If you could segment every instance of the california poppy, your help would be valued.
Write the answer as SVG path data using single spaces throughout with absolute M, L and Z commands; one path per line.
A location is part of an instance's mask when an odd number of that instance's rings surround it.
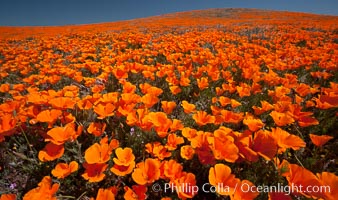
M 180 154 L 183 159 L 190 160 L 192 159 L 195 153 L 195 150 L 189 145 L 184 145 L 186 146 L 182 146 L 180 150 Z
M 107 104 L 102 103 L 98 103 L 98 104 L 94 106 L 94 112 L 98 114 L 98 119 L 103 119 L 107 117 L 112 116 L 115 114 L 114 112 L 116 108 L 116 107 L 114 104 L 110 103 L 105 103 Z
M 159 99 L 158 97 L 150 93 L 148 93 L 141 97 L 141 102 L 147 107 L 145 108 L 150 108 L 157 103 L 158 103 Z
M 75 104 L 76 104 L 76 101 L 73 99 L 69 97 L 56 97 L 54 98 L 49 100 L 49 104 L 51 104 L 54 108 L 59 109 L 73 109 Z
M 230 196 L 230 199 L 233 200 L 254 200 L 259 194 L 259 192 L 255 191 L 256 187 L 253 183 L 247 180 L 243 180 L 236 186 L 236 190 L 235 190 L 233 195 Z
M 108 189 L 104 189 L 100 188 L 98 191 L 97 195 L 95 200 L 115 200 L 115 196 L 113 192 L 112 191 Z
M 104 171 L 107 169 L 108 165 L 109 164 L 102 163 L 98 163 L 90 164 L 86 162 L 83 165 L 85 169 L 85 171 L 82 175 L 82 177 L 90 182 L 98 182 L 102 181 L 105 177 Z
M 283 126 L 291 124 L 295 121 L 293 117 L 292 118 L 292 114 L 288 111 L 284 113 L 275 111 L 272 111 L 270 114 L 270 115 L 273 119 L 277 126 Z
M 164 161 L 163 168 L 163 175 L 167 178 L 171 180 L 173 180 L 178 179 L 183 171 L 183 166 L 175 160 L 171 159 L 168 161 Z
M 182 91 L 180 87 L 176 85 L 172 85 L 174 86 L 170 86 L 169 88 L 172 94 L 175 95 L 181 92 Z
M 51 161 L 60 158 L 64 153 L 64 146 L 62 145 L 57 145 L 53 143 L 48 143 L 44 148 L 44 149 L 39 152 L 38 156 L 39 160 L 44 161 L 42 162 Z
M 206 89 L 209 85 L 209 83 L 208 78 L 204 77 L 203 77 L 199 79 L 197 79 L 197 84 L 200 90 L 202 90 Z
M 313 144 L 314 144 L 319 147 L 320 147 L 326 144 L 329 140 L 333 139 L 333 137 L 328 135 L 322 135 L 318 136 L 320 135 L 309 134 L 311 140 Z
M 173 101 L 161 101 L 163 111 L 167 114 L 171 114 L 174 109 L 175 109 L 176 105 L 177 104 Z
M 324 199 L 332 200 L 336 200 L 338 197 L 338 177 L 336 174 L 328 172 L 324 172 L 320 173 L 317 173 L 317 176 L 320 182 L 324 187 L 323 186 L 323 191 Z
M 210 116 L 207 112 L 203 111 L 198 111 L 192 116 L 196 123 L 200 126 L 206 125 L 207 124 L 214 123 L 215 121 L 215 117 L 211 115 Z
M 135 167 L 133 174 L 132 172 L 132 177 L 135 182 L 140 185 L 144 185 L 148 183 L 152 183 L 157 180 L 159 179 L 160 175 L 160 161 L 159 161 L 155 159 L 148 158 L 143 162 L 137 163 L 136 168 Z
M 249 129 L 249 130 L 254 132 L 260 129 L 264 126 L 264 123 L 259 119 L 253 117 L 252 115 L 248 114 L 244 117 L 243 124 L 247 125 Z
M 165 159 L 166 158 L 171 156 L 171 152 L 168 152 L 168 149 L 164 146 L 162 145 L 158 142 L 154 142 L 152 143 L 148 143 L 145 145 L 146 151 L 147 152 L 151 154 L 152 156 L 156 157 L 161 160 Z
M 236 186 L 240 183 L 240 179 L 235 178 L 235 175 L 231 174 L 231 168 L 223 164 L 217 164 L 213 166 L 215 167 L 211 167 L 209 171 L 209 183 L 216 188 L 216 192 L 221 195 L 233 195 L 235 191 Z
M 106 163 L 110 158 L 111 153 L 112 155 L 112 150 L 117 147 L 115 146 L 113 139 L 108 145 L 108 138 L 106 137 L 101 139 L 100 144 L 96 143 L 86 149 L 84 158 L 88 164 L 102 163 Z
M 183 108 L 185 113 L 189 114 L 190 113 L 195 112 L 195 108 L 197 107 L 193 104 L 191 104 L 184 100 L 183 102 L 182 100 L 182 104 L 181 104 Z
M 60 179 L 62 179 L 66 177 L 72 173 L 78 170 L 78 163 L 75 161 L 73 161 L 68 164 L 66 163 L 58 163 L 55 168 L 51 171 L 52 175 Z
M 236 146 L 234 142 L 234 138 L 229 135 L 226 136 L 222 134 L 218 134 L 221 132 L 216 130 L 213 137 L 208 137 L 207 139 L 211 148 L 216 159 L 220 160 L 224 160 L 228 162 L 234 162 L 238 159 L 239 155 L 238 156 L 239 150 L 237 146 Z
M 252 108 L 254 109 L 254 114 L 256 115 L 260 115 L 267 111 L 271 110 L 275 107 L 268 102 L 266 101 L 261 101 L 261 103 L 262 107 L 253 106 Z
M 311 197 L 314 198 L 323 198 L 324 196 L 324 191 L 322 190 L 317 190 L 317 192 L 314 191 L 316 190 L 302 190 L 298 188 L 310 188 L 308 187 L 315 188 L 320 188 L 322 184 L 320 182 L 318 178 L 310 171 L 304 168 L 295 164 L 290 164 L 284 160 L 282 164 L 282 165 L 287 166 L 288 171 L 281 175 L 285 176 L 288 181 L 289 185 L 293 187 L 293 190 L 294 194 L 300 193 L 301 194 L 309 198 Z
M 180 137 L 175 134 L 170 134 L 167 136 L 167 140 L 166 147 L 169 151 L 174 150 L 178 147 L 176 146 L 185 142 L 184 141 L 183 137 Z
M 252 149 L 255 151 L 266 160 L 270 160 L 277 154 L 277 150 L 278 148 L 277 143 L 275 139 L 271 134 L 270 132 L 261 130 L 257 132 L 255 132 L 255 133 L 253 141 Z
M 177 193 L 179 198 L 183 199 L 192 198 L 197 194 L 198 190 L 197 188 L 195 175 L 193 173 L 189 173 L 183 172 L 179 178 L 173 179 L 170 182 L 170 184 L 173 185 Z
M 40 199 L 44 199 L 57 200 L 56 193 L 57 192 L 59 188 L 59 184 L 56 183 L 52 184 L 52 180 L 50 176 L 45 176 L 41 181 L 36 188 L 32 189 L 23 196 L 23 200 Z
M 132 189 L 127 186 L 124 187 L 124 191 L 125 191 L 124 195 L 124 199 L 131 200 L 145 200 L 147 197 L 146 193 L 147 191 L 147 187 L 143 185 L 134 185 L 133 184 Z
M 113 173 L 119 176 L 124 176 L 131 173 L 135 166 L 135 157 L 133 153 L 131 148 L 125 147 L 127 148 L 121 149 L 123 148 L 117 148 L 115 151 L 117 158 L 113 158 L 114 163 L 115 163 L 111 170 Z
M 74 124 L 70 123 L 62 127 L 56 127 L 48 131 L 47 134 L 49 137 L 50 138 L 46 138 L 45 141 L 50 141 L 55 144 L 57 145 L 61 145 L 65 143 L 66 141 L 70 140 L 74 140 L 78 136 L 77 133 L 74 128 Z
M 100 136 L 105 130 L 106 126 L 106 123 L 93 122 L 91 123 L 90 124 L 87 130 L 88 132 L 88 133 L 92 134 L 96 136 Z
M 284 152 L 287 148 L 291 148 L 295 150 L 297 150 L 301 148 L 306 146 L 306 143 L 299 137 L 295 135 L 291 134 L 284 130 L 278 127 L 276 128 L 272 128 L 272 137 L 275 138 L 276 141 L 279 149 L 278 150 L 279 153 Z
M 16 200 L 17 199 L 17 195 L 15 194 L 3 194 L 0 196 L 0 200 Z

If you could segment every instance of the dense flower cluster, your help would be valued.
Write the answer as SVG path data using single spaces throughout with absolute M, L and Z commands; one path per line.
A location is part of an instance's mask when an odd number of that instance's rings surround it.
M 327 146 L 337 147 L 337 141 L 333 139 L 337 134 L 335 127 L 338 116 L 338 64 L 337 17 L 316 16 L 307 14 L 232 9 L 191 12 L 143 20 L 93 25 L 40 28 L 11 28 L 1 27 L 0 54 L 0 141 L 6 149 L 1 150 L 2 154 L 12 154 L 32 168 L 36 180 L 33 187 L 27 188 L 23 186 L 17 193 L 24 199 L 47 199 L 88 197 L 94 199 L 159 199 L 205 197 L 212 199 L 223 195 L 235 200 L 263 197 L 273 200 L 292 198 L 282 192 L 263 194 L 256 192 L 245 192 L 234 189 L 239 185 L 271 185 L 276 184 L 330 186 L 331 192 L 297 192 L 290 195 L 318 199 L 338 199 L 338 177 L 334 172 L 329 160 L 336 157 L 336 152 L 328 152 Z M 217 188 L 213 194 L 177 189 L 182 185 L 201 187 L 206 183 Z M 0 199 L 13 199 L 20 198 L 7 190 Z M 164 184 L 170 184 L 177 193 L 163 191 Z M 0 174 L 6 172 L 8 166 L 4 162 L 0 169 Z M 153 184 L 162 184 L 162 190 L 154 191 Z M 219 185 L 227 186 L 230 190 L 223 190 Z M 319 159 L 322 165 L 315 164 Z M 25 30 L 23 35 L 18 31 Z

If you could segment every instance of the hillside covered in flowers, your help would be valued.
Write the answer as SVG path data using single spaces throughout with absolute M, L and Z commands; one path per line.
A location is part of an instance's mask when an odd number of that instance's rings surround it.
M 272 200 L 313 199 L 338 200 L 338 162 L 337 158 L 338 136 L 338 17 L 300 13 L 247 9 L 211 9 L 170 14 L 154 17 L 109 23 L 42 27 L 0 27 L 0 200 L 25 199 L 128 199 L 229 199 L 233 200 L 268 199 Z

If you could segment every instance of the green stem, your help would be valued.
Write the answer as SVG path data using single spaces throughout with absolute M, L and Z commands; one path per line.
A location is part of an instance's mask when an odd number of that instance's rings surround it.
M 62 196 L 57 196 L 57 199 L 65 199 L 63 198 L 70 199 L 75 199 L 75 197 L 71 196 L 64 196 L 60 195 Z
M 301 162 L 298 158 L 296 154 L 294 154 L 295 157 L 299 164 L 304 168 L 303 164 Z
M 21 130 L 28 145 L 31 152 L 33 152 L 33 150 L 29 141 L 25 132 L 21 126 L 19 126 Z
M 80 195 L 77 199 L 78 200 L 82 199 L 82 198 L 87 192 L 86 191 Z

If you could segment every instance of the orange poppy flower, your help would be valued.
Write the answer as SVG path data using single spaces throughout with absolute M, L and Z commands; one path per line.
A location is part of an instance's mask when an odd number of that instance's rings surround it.
M 127 147 L 128 148 L 121 149 L 123 148 L 117 148 L 115 151 L 117 158 L 113 158 L 113 160 L 115 164 L 111 169 L 111 171 L 115 174 L 119 176 L 124 176 L 131 173 L 135 166 L 135 157 L 133 153 L 132 154 L 132 149 Z
M 251 94 L 251 90 L 250 86 L 244 83 L 242 83 L 241 86 L 236 86 L 237 93 L 238 93 L 241 98 L 246 96 L 250 96 Z
M 180 86 L 189 86 L 191 81 L 190 80 L 188 76 L 187 78 L 184 72 L 181 72 L 181 74 L 180 83 L 179 81 Z
M 5 93 L 9 91 L 10 89 L 10 84 L 1 84 L 0 87 L 0 92 Z
M 278 153 L 285 152 L 287 148 L 292 148 L 293 150 L 297 150 L 301 148 L 306 146 L 306 143 L 299 137 L 295 135 L 289 133 L 278 127 L 276 128 L 272 128 L 272 135 L 275 139 L 279 148 L 278 149 Z
M 127 166 L 134 162 L 135 158 L 134 154 L 132 153 L 132 149 L 127 147 L 123 149 L 121 148 L 117 148 L 115 151 L 115 155 L 116 153 L 117 158 L 114 158 L 113 160 L 115 164 Z
M 318 125 L 319 123 L 319 122 L 316 118 L 308 116 L 303 116 L 299 117 L 297 121 L 299 125 L 299 126 L 304 127 L 315 125 Z
M 143 185 L 154 182 L 160 178 L 160 161 L 159 161 L 155 159 L 148 158 L 143 162 L 141 162 L 137 164 L 132 174 L 132 178 L 137 184 L 142 185 Z
M 82 177 L 90 182 L 98 182 L 102 181 L 105 177 L 104 171 L 107 169 L 108 165 L 109 164 L 101 163 L 88 164 L 86 161 L 83 165 L 85 169 L 85 171 L 82 175 Z
M 311 140 L 313 144 L 319 147 L 320 147 L 326 144 L 329 140 L 333 139 L 333 137 L 328 135 L 322 135 L 318 136 L 320 135 L 309 134 Z
M 166 113 L 162 112 L 150 112 L 145 118 L 147 121 L 152 123 L 155 128 L 156 132 L 157 132 L 158 136 L 162 138 L 167 136 L 169 128 L 170 128 L 172 124 L 172 120 L 168 118 Z
M 131 173 L 135 167 L 135 162 L 133 162 L 128 165 L 120 165 L 114 164 L 114 166 L 110 169 L 115 175 L 120 176 L 124 176 Z
M 91 109 L 94 105 L 94 103 L 101 97 L 98 95 L 94 95 L 92 96 L 87 96 L 78 101 L 76 105 L 82 110 L 86 110 Z
M 163 111 L 167 114 L 168 114 L 168 115 L 172 113 L 172 112 L 175 108 L 176 107 L 176 103 L 173 101 L 161 101 Z
M 221 106 L 225 107 L 226 106 L 230 104 L 231 103 L 231 99 L 227 97 L 221 96 L 220 96 L 218 100 L 220 102 Z
M 198 186 L 196 186 L 196 179 L 194 174 L 192 173 L 184 173 L 186 172 L 182 173 L 181 177 L 178 178 L 171 181 L 170 180 L 170 185 L 173 185 L 177 193 L 179 198 L 183 199 L 192 198 L 198 193 Z
M 273 119 L 277 126 L 283 126 L 291 124 L 295 121 L 293 117 L 292 118 L 292 114 L 288 111 L 284 113 L 275 111 L 272 111 L 270 114 L 270 115 Z
M 234 190 L 234 194 L 230 196 L 230 199 L 233 200 L 254 200 L 259 194 L 259 192 L 255 191 L 254 192 L 255 185 L 251 182 L 247 180 L 242 180 L 237 186 L 235 192 Z M 245 190 L 250 189 L 252 190 L 247 191 Z
M 0 200 L 16 200 L 17 199 L 17 195 L 15 194 L 3 194 L 0 196 Z
M 300 188 L 300 187 L 305 188 L 320 188 L 322 184 L 320 182 L 318 178 L 310 171 L 302 167 L 295 164 L 289 164 L 285 159 L 281 165 L 286 166 L 288 170 L 286 173 L 282 174 L 287 179 L 289 186 Z M 319 190 L 320 191 L 315 192 L 315 190 L 299 190 L 301 189 L 295 190 L 296 189 L 293 190 L 294 194 L 301 194 L 307 197 L 308 198 L 321 198 L 325 197 L 323 191 Z
M 259 119 L 253 117 L 252 115 L 248 114 L 244 117 L 243 124 L 247 125 L 250 131 L 254 132 L 260 129 L 264 126 L 264 123 Z
M 100 188 L 98 191 L 97 195 L 95 200 L 115 200 L 115 195 L 112 191 L 108 189 L 104 189 Z
M 203 77 L 199 79 L 197 79 L 197 84 L 200 90 L 203 90 L 209 86 L 209 83 L 208 78 L 204 77 Z
M 275 107 L 266 101 L 261 101 L 261 103 L 262 107 L 253 106 L 252 108 L 254 109 L 254 114 L 256 115 L 260 115 L 267 111 L 271 110 Z
M 182 146 L 180 150 L 180 153 L 181 157 L 187 160 L 191 160 L 193 157 L 195 153 L 195 150 L 189 145 L 184 145 L 186 146 Z
M 195 110 L 196 106 L 193 104 L 191 104 L 184 100 L 183 102 L 182 100 L 182 104 L 181 104 L 184 110 L 184 112 L 188 114 L 197 111 Z
M 166 113 L 162 112 L 150 112 L 147 116 L 147 118 L 155 127 L 168 126 L 169 123 L 169 125 L 168 129 L 169 128 L 171 124 L 171 120 L 169 119 L 168 118 Z
M 17 120 L 16 120 L 12 114 L 5 114 L 0 117 L 0 140 L 1 142 L 1 137 L 3 137 L 10 134 L 14 133 Z
M 127 81 L 123 83 L 122 82 L 123 88 L 123 94 L 130 93 L 134 93 L 136 90 L 136 86 L 131 83 Z
M 73 109 L 75 104 L 76 104 L 76 101 L 73 99 L 69 97 L 56 97 L 54 98 L 49 100 L 48 103 L 54 107 L 54 108 L 59 109 Z
M 2 104 L 0 104 L 0 111 L 3 112 L 12 113 L 14 111 L 18 111 L 19 107 L 21 106 L 20 103 L 21 105 L 20 101 L 16 101 L 14 100 L 12 101 L 7 101 Z
M 323 191 L 323 193 L 324 197 L 322 198 L 329 200 L 334 200 L 338 199 L 338 176 L 333 173 L 327 172 L 323 172 L 321 173 L 317 173 L 317 176 L 321 184 L 326 187 L 326 192 L 324 188 Z M 328 185 L 329 187 L 329 188 L 327 187 Z
M 43 150 L 39 151 L 38 157 L 40 161 L 44 162 L 49 161 L 51 161 L 60 158 L 64 153 L 64 146 L 62 145 L 57 145 L 53 143 L 48 143 L 44 148 Z
M 127 79 L 128 77 L 128 75 L 127 70 L 125 66 L 117 66 L 119 67 L 115 67 L 112 72 L 113 72 L 114 76 L 118 79 Z
M 238 147 L 234 144 L 234 138 L 229 135 L 225 135 L 221 133 L 223 132 L 217 130 L 214 132 L 214 136 L 210 137 L 207 138 L 208 142 L 211 147 L 213 154 L 217 160 L 224 160 L 228 162 L 234 162 L 238 159 L 239 155 L 238 156 L 239 151 Z
M 181 173 L 183 172 L 183 166 L 175 160 L 171 159 L 168 161 L 164 161 L 163 165 L 162 163 L 163 168 L 163 172 L 164 178 L 167 178 L 171 180 L 179 179 L 177 178 L 181 177 Z
M 223 164 L 216 164 L 215 166 L 210 168 L 209 173 L 209 183 L 214 186 L 215 186 L 216 190 L 217 193 L 221 195 L 233 195 L 235 191 L 236 186 L 240 183 L 240 179 L 235 178 L 235 175 L 231 174 L 231 168 Z
M 159 99 L 158 97 L 152 94 L 145 94 L 145 95 L 141 97 L 141 102 L 147 107 L 145 108 L 150 108 L 157 103 L 158 103 Z
M 172 94 L 174 95 L 178 94 L 182 91 L 180 87 L 175 85 L 174 86 L 170 86 L 169 88 Z
M 93 122 L 91 123 L 90 124 L 87 130 L 88 132 L 89 133 L 94 135 L 98 137 L 99 136 L 104 132 L 106 127 L 106 123 Z
M 178 130 L 182 130 L 184 127 L 184 125 L 183 125 L 181 120 L 175 119 L 174 120 L 173 118 L 172 123 L 170 127 L 170 132 L 174 132 Z
M 198 125 L 201 126 L 211 123 L 214 123 L 215 121 L 215 117 L 211 115 L 207 114 L 207 112 L 203 111 L 197 111 L 195 115 L 194 113 L 192 117 Z
M 237 113 L 227 110 L 221 110 L 221 117 L 222 121 L 226 123 L 230 123 L 237 124 L 242 121 L 244 117 L 243 118 L 244 114 L 242 113 Z
M 147 187 L 143 185 L 134 185 L 133 184 L 132 189 L 127 186 L 124 187 L 125 192 L 124 197 L 124 199 L 129 200 L 145 200 L 147 197 L 146 193 L 147 191 Z
M 104 103 L 100 103 L 94 106 L 94 112 L 99 115 L 98 116 L 97 118 L 99 119 L 103 119 L 107 117 L 115 115 L 114 114 L 114 110 L 115 112 L 116 106 L 114 104 L 110 103 L 102 104 Z
M 321 109 L 328 109 L 336 107 L 338 107 L 338 95 L 333 94 L 335 93 L 331 93 L 328 95 L 318 95 L 318 99 L 317 97 L 315 100 L 317 104 L 316 107 L 320 108 Z
M 106 137 L 101 139 L 100 144 L 96 143 L 92 145 L 88 148 L 86 149 L 84 158 L 88 164 L 101 163 L 106 163 L 110 158 L 111 153 L 112 155 L 112 150 L 117 147 L 116 144 L 116 143 L 113 139 L 108 145 L 108 137 Z
M 197 136 L 197 131 L 198 130 L 187 127 L 184 127 L 182 130 L 182 135 L 190 141 L 192 139 Z
M 24 195 L 23 200 L 40 199 L 44 199 L 57 200 L 56 196 L 56 192 L 57 192 L 59 188 L 59 184 L 56 183 L 52 185 L 52 180 L 50 176 L 45 176 L 38 185 L 38 187 L 31 190 L 27 193 Z
M 180 137 L 175 134 L 170 134 L 167 136 L 167 140 L 166 147 L 169 151 L 175 150 L 177 147 L 177 145 L 185 143 L 184 142 L 184 141 L 183 137 Z
M 154 142 L 152 143 L 148 143 L 145 145 L 146 151 L 152 155 L 152 156 L 156 157 L 161 160 L 165 159 L 166 158 L 171 156 L 171 152 L 168 152 L 168 150 L 165 146 L 161 145 L 162 144 L 158 142 Z
M 270 132 L 261 130 L 255 133 L 253 142 L 252 149 L 265 159 L 267 160 L 271 160 L 277 153 L 277 149 L 278 149 L 276 140 L 275 139 L 271 134 Z
M 55 144 L 57 145 L 61 145 L 65 143 L 66 141 L 70 140 L 74 140 L 78 137 L 77 133 L 74 128 L 74 124 L 73 123 L 69 123 L 63 127 L 56 127 L 48 131 L 47 134 L 50 138 L 46 138 L 45 141 L 50 141 Z
M 53 176 L 58 178 L 61 179 L 65 178 L 66 177 L 72 173 L 78 170 L 78 163 L 75 161 L 73 161 L 68 164 L 66 163 L 58 163 L 54 169 L 51 172 Z

